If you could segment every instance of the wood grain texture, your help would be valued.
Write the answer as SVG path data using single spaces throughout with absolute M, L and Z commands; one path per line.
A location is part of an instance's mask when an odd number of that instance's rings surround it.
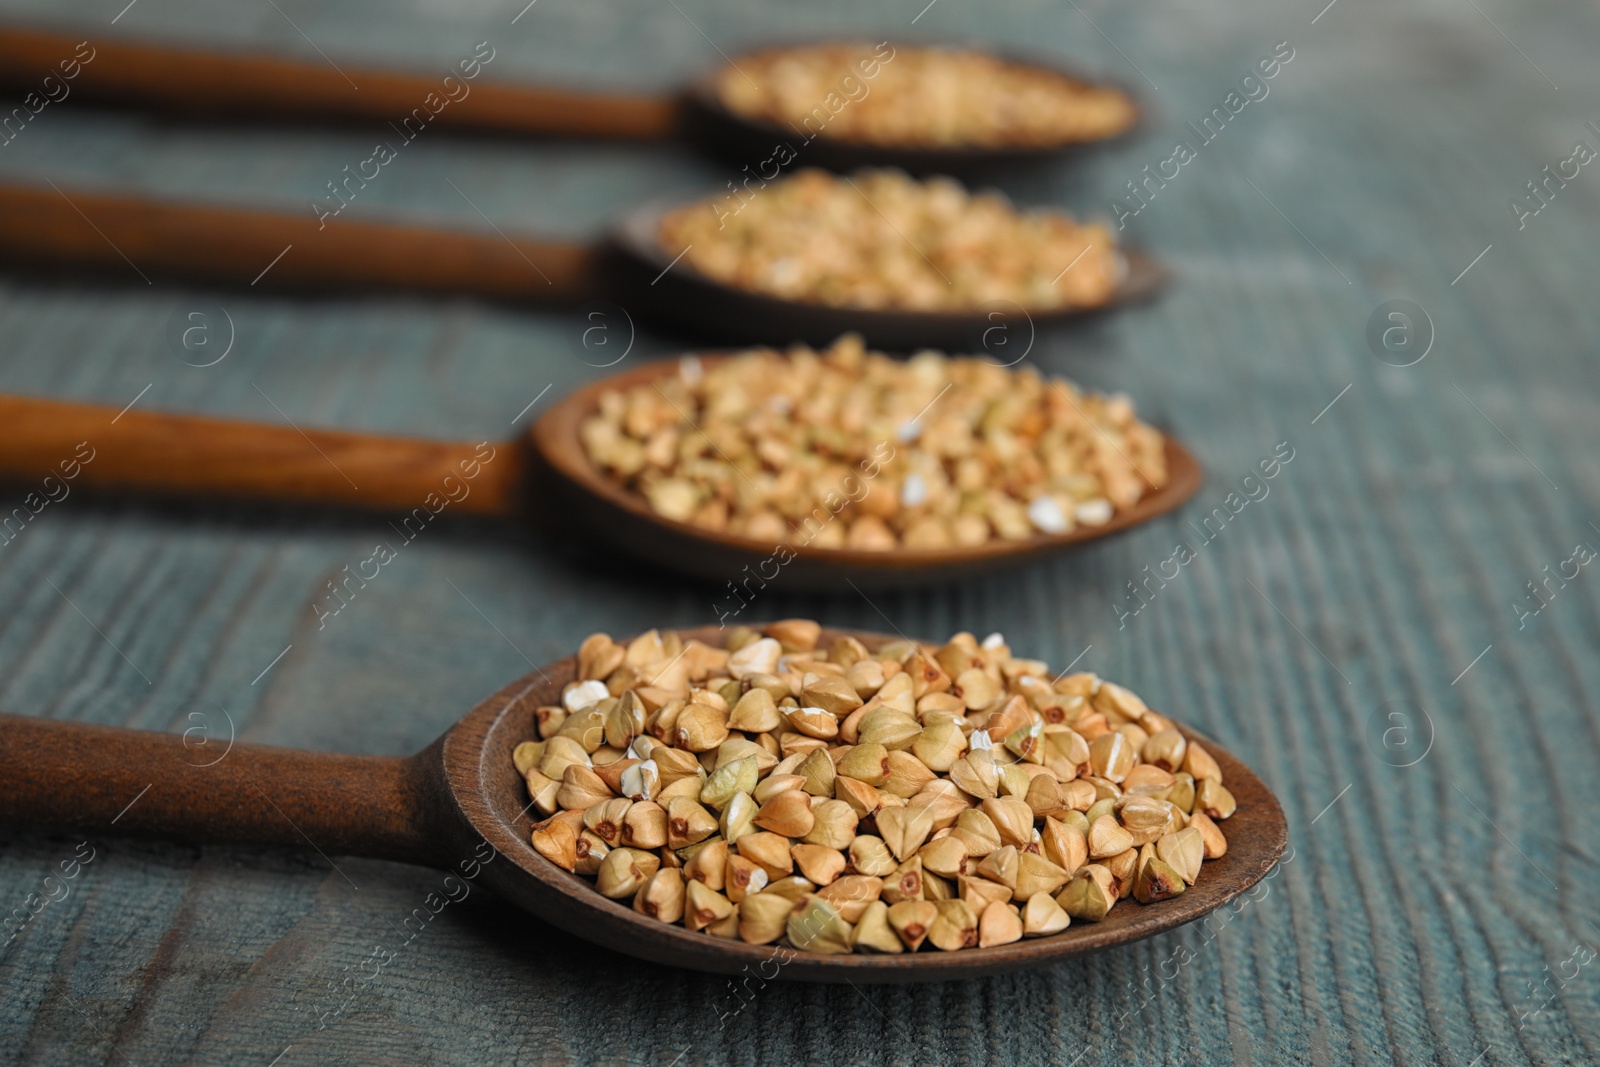
M 141 411 L 0 395 L 0 423 L 6 427 L 7 446 L 0 458 L 0 483 L 35 492 L 26 520 L 54 494 L 74 487 L 168 499 L 234 499 L 289 505 L 330 505 L 386 511 L 405 516 L 424 506 L 434 515 L 446 508 L 477 515 L 505 516 L 521 510 L 527 461 L 520 440 L 471 443 L 357 434 L 322 428 L 264 424 L 163 412 Z
M 0 757 L 9 787 L 0 802 L 0 820 L 10 827 L 30 827 L 64 833 L 149 837 L 192 843 L 255 844 L 423 863 L 448 862 L 454 850 L 431 833 L 432 817 L 422 809 L 440 793 L 438 754 L 432 749 L 407 757 L 354 756 L 297 751 L 264 745 L 228 744 L 201 731 L 176 735 L 7 715 L 0 719 Z
M 1039 341 L 1028 360 L 1097 388 L 1121 388 L 1198 453 L 1209 482 L 1174 518 L 1010 575 L 921 591 L 826 597 L 774 588 L 749 614 L 812 614 L 832 625 L 932 633 L 1003 630 L 1018 651 L 1119 679 L 1235 751 L 1283 800 L 1293 852 L 1262 898 L 1223 927 L 1193 927 L 1037 972 L 922 987 L 756 986 L 628 961 L 474 891 L 433 915 L 441 872 L 333 855 L 356 889 L 316 853 L 98 839 L 66 898 L 45 907 L 0 952 L 0 1063 L 414 1063 L 839 1064 L 1588 1064 L 1600 1060 L 1600 971 L 1562 962 L 1596 943 L 1594 769 L 1600 761 L 1600 591 L 1589 566 L 1536 601 L 1518 599 L 1597 534 L 1594 248 L 1600 205 L 1588 166 L 1519 230 L 1506 201 L 1591 136 L 1600 79 L 1588 54 L 1600 22 L 1588 9 L 1350 4 L 1316 5 L 1080 5 L 1115 49 L 1071 7 L 965 7 L 942 0 L 913 29 L 1057 49 L 1075 68 L 1115 70 L 1149 94 L 1150 123 L 1136 140 L 1074 166 L 987 176 L 1017 200 L 1100 212 L 1238 86 L 1244 71 L 1286 39 L 1296 58 L 1126 224 L 1175 274 L 1160 304 Z M 713 622 L 717 590 L 669 579 L 570 539 L 431 527 L 319 630 L 329 579 L 393 534 L 383 522 L 100 502 L 80 494 L 49 506 L 0 553 L 0 708 L 44 717 L 182 731 L 201 724 L 246 741 L 376 756 L 418 750 L 502 681 L 565 655 L 585 632 Z M 547 383 L 555 396 L 603 373 L 574 355 L 582 317 L 400 300 L 294 300 L 146 286 L 124 264 L 127 285 L 47 282 L 21 270 L 0 278 L 0 390 L 121 407 L 151 385 L 139 406 L 272 421 L 254 382 L 299 424 L 455 440 L 499 439 Z M 318 59 L 295 25 L 329 54 L 442 68 L 478 39 L 505 40 L 506 74 L 649 91 L 678 85 L 739 45 L 816 27 L 902 35 L 916 10 L 826 0 L 794 15 L 726 0 L 676 0 L 715 47 L 667 4 L 536 5 L 512 28 L 518 5 L 278 5 L 140 3 L 83 16 L 83 32 L 245 46 Z M 67 101 L 47 106 L 0 153 L 6 180 L 139 188 L 157 195 L 304 208 L 342 168 L 371 154 L 370 136 L 172 126 Z M 681 151 L 420 141 L 343 218 L 437 215 L 482 224 L 446 178 L 506 230 L 586 234 L 645 198 L 720 186 L 736 175 Z M 163 338 L 169 313 L 219 299 L 237 319 L 240 345 L 215 368 L 178 363 Z M 79 838 L 14 832 L 0 845 L 0 902 L 18 908 L 74 855 Z M 1432 353 L 1411 368 L 1386 367 L 1366 347 L 1368 317 L 1395 297 L 1422 304 L 1438 333 Z M 1278 443 L 1295 458 L 1213 536 L 1194 529 Z M 1126 600 L 1182 539 L 1198 550 L 1177 576 Z M 16 18 L 63 18 L 52 0 L 4 0 Z M 677 352 L 682 342 L 640 333 L 630 361 Z

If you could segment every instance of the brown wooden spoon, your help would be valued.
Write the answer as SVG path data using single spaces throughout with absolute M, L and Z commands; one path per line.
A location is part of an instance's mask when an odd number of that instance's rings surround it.
M 1101 924 L 1075 923 L 1058 935 L 996 947 L 897 955 L 823 955 L 720 939 L 653 920 L 599 894 L 590 883 L 551 864 L 533 849 L 527 790 L 511 759 L 517 743 L 535 738 L 534 708 L 559 701 L 562 686 L 576 677 L 576 660 L 571 656 L 514 682 L 481 703 L 423 752 L 409 758 L 336 755 L 235 742 L 219 759 L 220 738 L 191 748 L 177 735 L 0 715 L 0 824 L 29 829 L 312 848 L 327 856 L 364 856 L 469 871 L 505 899 L 595 944 L 654 962 L 718 974 L 758 968 L 761 977 L 824 982 L 905 982 L 962 979 L 1040 966 L 1141 939 L 1200 918 L 1259 883 L 1277 864 L 1287 845 L 1287 824 L 1276 798 L 1250 769 L 1206 737 L 1184 730 L 1214 755 L 1239 806 L 1224 825 L 1229 851 L 1205 865 L 1198 882 L 1177 897 L 1146 906 L 1120 903 Z M 712 643 L 720 632 L 709 626 L 682 635 Z M 870 649 L 893 637 L 857 632 Z
M 116 40 L 85 40 L 79 35 L 18 26 L 0 26 L 0 86 L 20 92 L 42 91 L 44 77 L 54 77 L 53 90 L 117 105 L 150 108 L 185 116 L 306 121 L 366 121 L 398 124 L 429 100 L 446 100 L 445 75 L 455 78 L 447 93 L 459 96 L 460 106 L 444 102 L 428 123 L 480 133 L 619 139 L 662 140 L 681 135 L 745 164 L 769 157 L 777 143 L 801 141 L 799 163 L 845 170 L 871 164 L 896 166 L 919 172 L 955 172 L 974 167 L 1042 158 L 1094 142 L 1079 137 L 1033 146 L 912 147 L 855 142 L 823 136 L 803 141 L 794 130 L 742 116 L 724 107 L 709 74 L 677 94 L 576 91 L 499 81 L 481 55 L 463 60 L 483 78 L 464 79 L 460 69 L 443 67 L 434 73 L 373 69 L 346 62 L 302 60 L 269 53 Z M 1083 81 L 1044 63 L 1016 58 L 1011 60 L 1082 87 Z M 74 78 L 62 81 L 65 69 L 76 70 Z
M 1155 295 L 1166 276 L 1146 254 L 1126 249 L 1127 272 L 1105 304 L 1029 312 L 1010 302 L 995 302 L 967 312 L 878 311 L 786 300 L 716 282 L 680 262 L 686 249 L 667 248 L 658 237 L 660 218 L 676 204 L 647 205 L 627 215 L 608 238 L 595 245 L 412 224 L 317 216 L 310 210 L 288 214 L 63 188 L 0 183 L 0 257 L 32 272 L 43 264 L 108 273 L 114 277 L 177 280 L 245 288 L 275 288 L 317 294 L 348 290 L 395 290 L 480 296 L 509 302 L 569 305 L 604 296 L 636 314 L 695 327 L 703 336 L 739 343 L 828 343 L 844 332 L 857 331 L 874 347 L 897 352 L 927 347 L 955 351 L 983 351 L 996 325 L 1031 338 L 1033 329 L 1100 313 Z
M 1178 441 L 1166 438 L 1169 482 L 1103 525 L 1015 541 L 995 540 L 970 549 L 874 551 L 774 544 L 666 519 L 591 464 L 579 440 L 580 423 L 599 409 L 600 395 L 680 373 L 677 361 L 657 361 L 583 386 L 547 410 L 526 434 L 508 441 L 480 444 L 394 437 L 164 413 L 0 395 L 0 421 L 6 444 L 0 451 L 0 480 L 33 487 L 86 441 L 96 453 L 82 466 L 70 486 L 161 496 L 351 507 L 429 518 L 434 510 L 559 522 L 561 531 L 582 530 L 648 562 L 715 582 L 739 582 L 748 594 L 772 581 L 789 590 L 906 586 L 970 577 L 1039 558 L 1128 529 L 1174 509 L 1191 496 L 1201 482 L 1200 466 Z M 706 367 L 727 356 L 703 356 Z

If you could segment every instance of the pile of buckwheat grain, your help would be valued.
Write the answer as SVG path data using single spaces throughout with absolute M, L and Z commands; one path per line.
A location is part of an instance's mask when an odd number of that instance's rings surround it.
M 746 56 L 718 74 L 714 88 L 723 105 L 738 115 L 794 130 L 807 140 L 815 137 L 914 148 L 1015 148 L 1048 147 L 1114 136 L 1130 128 L 1138 114 L 1129 96 L 1114 88 L 1087 85 L 1056 72 L 1008 61 L 984 52 L 884 44 L 841 43 L 767 50 Z
M 579 647 L 577 679 L 564 687 L 561 704 L 536 710 L 537 739 L 519 744 L 513 758 L 541 815 L 531 841 L 545 859 L 593 880 L 596 891 L 655 919 L 714 936 L 825 953 L 915 951 L 928 942 L 942 950 L 998 945 L 1063 931 L 1072 919 L 1099 921 L 1124 897 L 1147 904 L 1181 894 L 1228 845 L 1217 824 L 1236 808 L 1214 758 L 1131 692 L 1086 672 L 1056 677 L 1044 662 L 1014 658 L 1000 635 L 957 634 L 941 647 L 897 640 L 870 649 L 852 636 L 826 636 L 816 622 L 790 619 L 756 630 L 728 629 L 723 648 L 653 630 L 624 645 L 596 633 Z
M 602 394 L 598 412 L 581 424 L 580 438 L 591 463 L 666 518 L 756 540 L 830 549 L 936 550 L 1069 532 L 1102 524 L 1169 480 L 1162 433 L 1137 419 L 1127 396 L 1085 393 L 1066 380 L 1046 378 L 1031 368 L 1009 369 L 975 358 L 952 358 L 928 351 L 903 361 L 865 350 L 858 336 L 847 335 L 826 351 L 757 349 L 710 364 L 688 356 L 674 377 Z
M 1053 210 L 1019 212 L 999 192 L 970 193 L 948 177 L 917 181 L 896 170 L 874 170 L 847 177 L 806 169 L 747 190 L 682 207 L 663 216 L 659 236 L 671 255 L 684 248 L 683 262 L 704 276 L 727 285 L 793 301 L 859 309 L 955 312 L 979 310 L 992 302 L 1010 303 L 1030 312 L 1096 307 L 1110 300 L 1129 269 L 1109 227 L 1080 222 Z

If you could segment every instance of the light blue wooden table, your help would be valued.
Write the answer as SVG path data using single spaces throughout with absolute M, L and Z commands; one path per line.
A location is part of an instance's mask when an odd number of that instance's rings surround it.
M 1121 1064 L 1584 1064 L 1600 1060 L 1600 797 L 1600 576 L 1567 560 L 1599 539 L 1600 392 L 1595 369 L 1600 176 L 1586 166 L 1532 211 L 1526 184 L 1600 138 L 1599 18 L 1592 5 L 1468 0 L 1046 4 L 1037 0 L 776 4 L 545 0 L 215 0 L 4 0 L 0 14 L 79 27 L 88 40 L 141 36 L 443 68 L 486 39 L 498 50 L 492 73 L 592 86 L 671 87 L 746 46 L 790 35 L 981 39 L 1056 55 L 1140 88 L 1154 115 L 1142 135 L 1079 166 L 987 176 L 1017 199 L 1111 216 L 1126 186 L 1189 140 L 1195 156 L 1128 221 L 1126 234 L 1173 266 L 1177 284 L 1160 304 L 1040 341 L 1028 359 L 1101 388 L 1122 388 L 1199 452 L 1210 479 L 1187 510 L 1113 542 L 988 582 L 863 599 L 770 593 L 762 612 L 930 635 L 1002 629 L 1021 653 L 1097 670 L 1226 741 L 1283 799 L 1293 852 L 1268 892 L 1213 936 L 1191 927 L 1091 959 L 989 981 L 907 988 L 773 986 L 737 1014 L 725 982 L 614 957 L 478 893 L 435 920 L 347 1004 L 341 989 L 440 877 L 423 869 L 305 855 L 95 839 L 69 890 L 0 950 L 0 1062 L 63 1063 Z M 178 731 L 202 721 L 252 741 L 380 754 L 417 749 L 502 682 L 567 652 L 588 631 L 709 623 L 716 593 L 560 542 L 474 524 L 433 528 L 322 631 L 310 609 L 328 578 L 384 533 L 382 519 L 319 519 L 224 507 L 174 508 L 94 501 L 80 494 L 54 505 L 0 553 L 0 708 L 25 714 Z M 576 317 L 423 299 L 295 299 L 36 277 L 25 269 L 0 276 L 0 391 L 266 419 L 443 437 L 496 437 L 546 384 L 560 392 L 599 373 L 573 356 Z M 99 110 L 67 98 L 0 149 L 0 175 L 300 210 L 371 144 L 366 131 L 191 126 Z M 483 141 L 440 134 L 418 140 L 349 210 L 485 225 L 453 183 L 499 225 L 581 237 L 646 197 L 721 187 L 730 170 L 678 148 Z M 72 839 L 6 831 L 0 856 L 0 907 L 18 906 L 80 848 Z M 169 316 L 201 299 L 222 301 L 237 324 L 234 350 L 208 369 L 180 363 L 165 341 Z M 1432 345 L 1419 363 L 1368 344 L 1369 320 L 1396 299 L 1424 309 Z M 1209 144 L 1192 131 L 1280 41 L 1294 56 Z M 1195 526 L 1279 446 L 1294 459 L 1203 546 Z M 1134 613 L 1126 590 L 1188 541 L 1199 555 Z M 673 352 L 674 342 L 644 335 L 630 360 Z

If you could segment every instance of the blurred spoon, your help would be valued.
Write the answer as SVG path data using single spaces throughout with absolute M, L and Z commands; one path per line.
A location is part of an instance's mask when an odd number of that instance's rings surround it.
M 659 238 L 660 219 L 673 205 L 647 205 L 625 217 L 608 240 L 594 245 L 404 223 L 316 217 L 309 211 L 287 214 L 81 190 L 0 183 L 0 257 L 34 272 L 42 264 L 112 273 L 119 277 L 176 278 L 212 285 L 287 289 L 318 295 L 333 290 L 401 290 L 475 295 L 499 300 L 569 305 L 605 296 L 631 311 L 695 327 L 704 335 L 732 342 L 823 345 L 845 332 L 857 331 L 874 347 L 900 352 L 925 347 L 954 351 L 983 351 L 995 326 L 1028 330 L 1092 314 L 1153 295 L 1165 278 L 1161 268 L 1138 251 L 1124 250 L 1128 269 L 1106 304 L 1030 312 L 1010 302 L 994 302 L 965 312 L 933 312 L 858 309 L 787 300 L 717 282 L 680 262 L 686 249 L 668 249 Z
M 730 111 L 715 88 L 716 73 L 700 78 L 682 92 L 662 94 L 570 90 L 476 78 L 493 58 L 494 50 L 462 60 L 475 75 L 465 79 L 459 66 L 431 73 L 365 68 L 353 63 L 296 59 L 279 54 L 119 40 L 95 40 L 67 91 L 95 100 L 191 116 L 306 121 L 402 121 L 429 98 L 444 101 L 443 78 L 453 76 L 462 107 L 441 103 L 435 114 L 445 127 L 484 133 L 660 140 L 682 135 L 748 163 L 771 154 L 776 143 L 797 139 L 793 129 Z M 1063 133 L 1057 140 L 1027 145 L 952 145 L 921 147 L 852 141 L 824 135 L 804 141 L 804 163 L 841 169 L 884 163 L 916 171 L 946 171 L 1052 155 L 1100 138 Z M 80 35 L 14 25 L 0 27 L 0 84 L 19 91 L 38 90 L 47 75 L 61 80 L 60 63 L 72 60 L 84 42 Z M 1007 63 L 1060 80 L 1064 87 L 1083 89 L 1087 83 L 1041 64 L 1008 59 Z M 1134 125 L 1139 115 L 1129 98 L 1126 123 L 1111 134 L 1118 137 Z

